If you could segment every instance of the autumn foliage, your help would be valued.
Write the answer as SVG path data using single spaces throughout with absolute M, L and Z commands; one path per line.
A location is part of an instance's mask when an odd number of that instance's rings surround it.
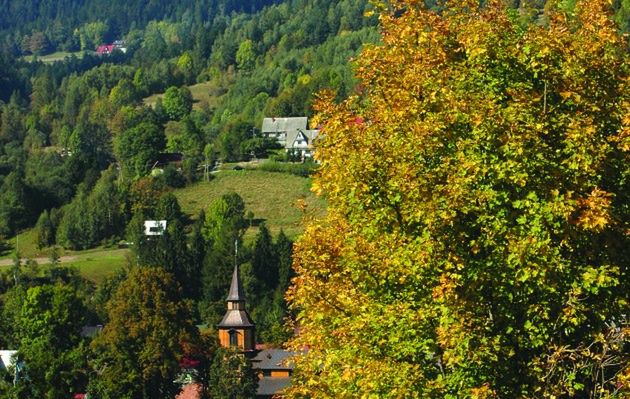
M 545 13 L 528 22 L 500 1 L 448 1 L 441 11 L 428 10 L 422 1 L 391 1 L 381 5 L 382 44 L 365 48 L 355 65 L 363 91 L 338 105 L 330 94 L 322 94 L 318 114 L 325 127 L 316 154 L 322 165 L 314 188 L 330 202 L 326 219 L 312 223 L 298 244 L 295 265 L 298 275 L 289 293 L 301 333 L 291 344 L 297 349 L 309 347 L 308 354 L 298 359 L 291 397 L 546 398 L 613 398 L 628 395 L 630 370 L 628 313 L 630 289 L 630 100 L 628 46 L 609 17 L 609 1 L 599 0 L 578 1 L 574 9 L 561 2 L 548 2 Z

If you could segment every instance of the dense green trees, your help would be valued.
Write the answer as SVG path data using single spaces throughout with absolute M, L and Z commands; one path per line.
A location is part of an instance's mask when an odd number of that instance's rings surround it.
M 39 42 L 43 40 L 49 43 L 50 49 L 77 50 L 93 50 L 100 44 L 120 37 L 124 33 L 134 28 L 142 28 L 152 21 L 160 20 L 167 16 L 173 19 L 182 19 L 189 24 L 206 22 L 221 11 L 227 15 L 233 12 L 253 12 L 274 2 L 273 0 L 257 1 L 250 0 L 246 1 L 224 0 L 219 1 L 207 0 L 197 1 L 187 0 L 175 4 L 165 1 L 152 2 L 134 1 L 130 2 L 119 0 L 109 2 L 72 0 L 52 1 L 42 1 L 33 5 L 14 0 L 5 0 L 0 5 L 3 12 L 0 18 L 0 39 L 10 39 L 12 31 L 26 33 L 23 46 L 24 51 L 35 52 L 39 47 Z
M 262 224 L 256 237 L 251 252 L 251 268 L 250 279 L 247 285 L 247 290 L 252 318 L 257 322 L 257 333 L 260 341 L 280 345 L 285 342 L 291 335 L 289 329 L 285 327 L 285 320 L 288 316 L 284 295 L 289 285 L 289 280 L 292 276 L 289 271 L 292 257 L 292 243 L 281 230 L 275 242 L 266 226 Z
M 242 244 L 242 238 L 246 225 L 244 209 L 245 205 L 242 198 L 237 193 L 228 193 L 211 203 L 207 211 L 203 231 L 207 249 L 202 272 L 204 301 L 202 303 L 203 318 L 219 321 L 225 310 L 225 294 L 228 290 L 231 279 L 231 271 L 234 265 L 236 253 L 236 246 L 240 244 L 239 262 L 243 259 L 244 251 Z
M 115 150 L 117 155 L 121 161 L 124 172 L 129 175 L 138 177 L 146 175 L 151 169 L 156 161 L 158 155 L 165 145 L 165 137 L 161 128 L 153 123 L 147 122 L 143 122 L 138 125 L 121 133 L 117 138 L 115 145 Z
M 162 103 L 166 114 L 171 120 L 179 120 L 190 113 L 192 109 L 192 96 L 190 90 L 186 87 L 177 88 L 175 87 L 169 87 L 164 94 L 164 98 Z
M 208 392 L 211 398 L 247 399 L 255 396 L 257 387 L 257 377 L 253 369 L 250 361 L 242 355 L 230 349 L 226 349 L 220 348 L 215 353 L 208 374 Z
M 45 398 L 68 397 L 84 389 L 87 383 L 87 354 L 80 333 L 86 313 L 86 309 L 74 286 L 58 285 L 43 285 L 26 289 L 21 286 L 14 287 L 10 293 L 4 296 L 3 319 L 11 331 L 2 331 L 8 335 L 11 344 L 19 348 L 19 358 L 26 366 L 21 372 L 17 385 L 0 392 L 11 397 L 22 398 L 38 397 Z
M 40 215 L 38 219 L 37 223 L 35 227 L 37 232 L 37 245 L 39 249 L 51 246 L 56 242 L 55 237 L 56 229 L 53 223 L 50 218 L 48 210 L 44 210 Z
M 630 245 L 627 229 L 630 222 L 628 173 L 629 127 L 628 45 L 610 18 L 609 1 L 579 1 L 573 10 L 549 4 L 543 15 L 519 17 L 500 1 L 447 1 L 448 10 L 431 11 L 414 1 L 383 2 L 383 44 L 366 48 L 355 67 L 366 91 L 339 104 L 328 94 L 319 109 L 325 133 L 316 153 L 322 164 L 315 188 L 329 200 L 327 219 L 312 225 L 299 240 L 295 264 L 298 275 L 290 295 L 302 331 L 293 342 L 295 349 L 309 347 L 308 354 L 298 360 L 291 397 L 387 397 L 452 398 L 532 397 L 543 398 L 596 397 L 628 397 L 628 322 Z
M 174 381 L 180 371 L 179 363 L 184 349 L 182 345 L 188 342 L 194 342 L 198 334 L 191 318 L 189 305 L 181 300 L 181 289 L 171 275 L 159 268 L 137 268 L 132 270 L 115 292 L 107 305 L 108 322 L 103 331 L 94 341 L 92 345 L 96 355 L 95 364 L 97 372 L 90 384 L 88 392 L 101 399 L 127 397 L 141 398 L 174 397 L 180 389 Z
M 115 183 L 118 174 L 113 170 L 109 169 L 103 173 L 90 193 L 85 186 L 80 186 L 77 194 L 70 204 L 62 208 L 62 216 L 60 220 L 51 223 L 56 232 L 56 242 L 68 248 L 77 249 L 83 249 L 95 246 L 100 242 L 117 234 L 122 230 L 125 220 L 121 198 L 121 194 Z M 44 237 L 48 233 L 43 233 Z
M 87 384 L 85 347 L 81 344 L 80 333 L 86 311 L 73 286 L 37 286 L 28 290 L 21 310 L 21 321 L 17 327 L 17 334 L 20 339 L 19 345 L 21 358 L 26 365 L 26 376 L 21 383 L 24 390 L 19 395 L 25 397 L 51 397 L 69 396 Z
M 30 193 L 28 187 L 24 184 L 23 175 L 19 170 L 11 173 L 2 181 L 0 188 L 0 234 L 7 236 L 15 233 L 17 229 L 26 227 L 33 219 L 33 211 Z

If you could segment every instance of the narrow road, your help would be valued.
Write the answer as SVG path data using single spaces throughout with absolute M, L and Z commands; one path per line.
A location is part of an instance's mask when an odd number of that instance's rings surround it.
M 76 256 L 62 256 L 58 259 L 60 263 L 65 263 L 75 261 L 79 258 Z M 42 257 L 40 258 L 35 258 L 31 260 L 36 261 L 39 265 L 50 264 L 50 257 Z M 7 259 L 0 259 L 0 267 L 5 266 L 9 266 L 13 265 L 13 261 L 12 257 Z M 21 259 L 22 265 L 27 261 L 26 257 Z

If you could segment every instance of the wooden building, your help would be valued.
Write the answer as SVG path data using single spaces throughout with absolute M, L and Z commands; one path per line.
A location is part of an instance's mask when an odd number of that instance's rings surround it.
M 236 348 L 250 359 L 258 377 L 257 399 L 282 397 L 281 391 L 290 385 L 290 380 L 293 369 L 293 364 L 289 358 L 298 354 L 282 349 L 268 349 L 256 350 L 255 327 L 246 309 L 245 297 L 240 278 L 238 265 L 235 265 L 227 301 L 227 310 L 222 320 L 217 326 L 221 346 L 226 347 Z
M 251 321 L 250 317 L 245 307 L 245 297 L 240 278 L 238 265 L 235 265 L 234 269 L 229 293 L 227 299 L 227 311 L 222 320 L 218 325 L 219 338 L 221 346 L 237 348 L 245 354 L 255 351 L 256 346 L 255 339 L 255 326 Z

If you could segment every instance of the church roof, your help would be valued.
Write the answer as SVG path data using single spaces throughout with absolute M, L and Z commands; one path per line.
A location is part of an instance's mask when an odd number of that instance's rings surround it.
M 281 349 L 264 349 L 257 353 L 257 355 L 252 359 L 253 367 L 262 370 L 293 370 L 294 364 L 290 358 L 299 354 L 300 353 Z
M 281 377 L 269 378 L 265 377 L 258 381 L 258 385 L 256 395 L 263 397 L 274 397 L 284 389 L 291 385 L 291 377 Z
M 234 269 L 230 288 L 229 293 L 227 299 L 228 302 L 233 301 L 245 301 L 245 297 L 243 288 L 241 283 L 239 274 L 238 265 L 235 265 Z
M 227 311 L 222 320 L 218 325 L 219 328 L 228 328 L 233 327 L 237 328 L 241 327 L 253 327 L 254 325 L 251 321 L 248 314 L 245 310 L 232 309 Z

